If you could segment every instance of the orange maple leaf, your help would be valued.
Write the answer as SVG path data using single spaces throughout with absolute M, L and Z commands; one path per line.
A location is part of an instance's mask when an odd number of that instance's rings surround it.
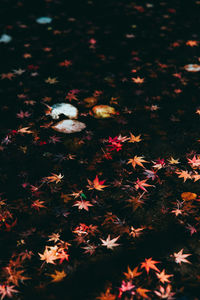
M 56 182 L 56 184 L 60 182 L 64 176 L 62 174 L 61 176 L 61 172 L 59 175 L 52 173 L 52 176 L 45 177 L 44 180 L 50 183 L 52 182 Z
M 160 273 L 156 273 L 157 276 L 159 280 L 163 283 L 168 282 L 169 283 L 170 282 L 169 278 L 173 276 L 172 274 L 169 275 L 165 274 L 165 269 L 162 269 L 164 270 Z
M 105 293 L 101 293 L 99 297 L 97 297 L 97 299 L 102 300 L 115 300 L 116 298 L 116 296 L 115 295 L 110 293 L 110 288 L 107 288 Z
M 128 272 L 126 273 L 124 272 L 125 277 L 129 280 L 130 279 L 132 279 L 141 275 L 142 273 L 143 272 L 138 272 L 138 267 L 135 267 L 132 271 L 128 265 Z
M 130 137 L 129 141 L 130 143 L 139 142 L 143 139 L 139 138 L 141 137 L 141 135 L 135 136 L 131 133 L 130 132 Z
M 28 129 L 31 127 L 22 127 L 24 128 L 20 128 L 19 127 L 18 132 L 22 134 L 26 133 L 29 134 L 33 133 L 34 132 Z
M 150 292 L 150 290 L 139 287 L 139 288 L 136 289 L 136 291 L 140 296 L 144 298 L 149 299 L 148 295 L 145 293 Z
M 46 263 L 56 264 L 55 263 L 54 261 L 58 259 L 57 253 L 58 249 L 58 247 L 56 246 L 50 247 L 52 246 L 46 246 L 43 254 L 38 253 L 40 257 L 40 260 L 42 260 L 46 261 Z
M 130 162 L 135 170 L 136 165 L 141 166 L 143 168 L 145 168 L 143 164 L 141 164 L 145 162 L 148 163 L 147 161 L 143 159 L 145 157 L 141 156 L 137 156 L 136 154 L 133 159 L 129 159 L 128 163 L 126 164 L 130 164 Z
M 132 79 L 134 83 L 141 84 L 144 82 L 144 78 L 140 78 L 139 76 L 136 78 L 130 78 Z
M 190 40 L 186 42 L 186 45 L 191 47 L 198 46 L 198 41 L 192 40 Z
M 146 259 L 144 260 L 146 261 L 141 263 L 141 268 L 145 268 L 147 273 L 149 273 L 150 269 L 152 269 L 158 272 L 160 272 L 159 269 L 154 265 L 160 262 L 152 260 L 152 258 L 148 258 L 150 259 Z
M 7 268 L 8 274 L 9 272 L 9 278 L 8 276 L 7 282 L 10 283 L 10 282 L 14 284 L 15 286 L 19 286 L 19 282 L 23 282 L 25 280 L 32 279 L 29 277 L 24 276 L 24 270 L 13 270 L 9 268 Z
M 177 170 L 175 173 L 179 175 L 178 177 L 180 178 L 184 178 L 184 183 L 187 179 L 191 179 L 192 178 L 189 172 L 184 170 Z

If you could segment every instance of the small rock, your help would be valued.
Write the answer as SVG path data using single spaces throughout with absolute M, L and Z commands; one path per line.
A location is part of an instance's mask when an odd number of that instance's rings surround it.
M 86 127 L 86 125 L 82 122 L 80 122 L 76 120 L 72 120 L 66 119 L 68 120 L 63 120 L 59 122 L 53 126 L 51 127 L 55 130 L 59 132 L 66 133 L 70 134 L 71 133 L 79 132 L 85 129 Z
M 11 41 L 12 39 L 12 37 L 6 34 L 2 34 L 0 37 L 0 42 L 3 43 L 7 43 Z
M 191 72 L 199 72 L 200 70 L 200 65 L 196 64 L 187 64 L 189 65 L 185 65 L 184 68 L 186 71 Z
M 59 116 L 63 114 L 64 115 L 71 119 L 77 119 L 78 115 L 78 109 L 74 106 L 70 104 L 66 103 L 59 103 L 55 104 L 51 107 L 47 105 L 48 109 L 46 112 L 46 115 L 50 115 L 53 119 L 59 119 Z
M 52 22 L 52 18 L 48 17 L 39 17 L 41 18 L 37 18 L 36 21 L 37 23 L 42 24 L 47 24 Z

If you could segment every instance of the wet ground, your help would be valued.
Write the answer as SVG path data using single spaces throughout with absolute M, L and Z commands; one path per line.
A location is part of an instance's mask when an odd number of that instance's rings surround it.
M 75 2 L 47 0 L 43 1 L 11 1 L 1 0 L 1 21 L 0 41 L 1 92 L 1 145 L 0 150 L 1 164 L 0 241 L 1 284 L 0 291 L 3 300 L 2 286 L 13 286 L 19 293 L 12 292 L 13 299 L 96 299 L 118 299 L 122 280 L 129 281 L 123 274 L 129 265 L 132 269 L 138 265 L 142 274 L 130 281 L 136 286 L 122 293 L 122 299 L 159 299 L 155 292 L 160 286 L 167 287 L 168 282 L 159 282 L 153 269 L 148 276 L 140 265 L 149 257 L 160 262 L 159 268 L 174 276 L 169 280 L 176 299 L 199 299 L 200 261 L 199 220 L 199 179 L 194 176 L 199 174 L 200 163 L 199 154 L 199 72 L 188 72 L 185 67 L 190 64 L 196 65 L 200 64 L 199 46 L 200 2 L 166 1 L 85 1 Z M 46 114 L 47 106 L 63 102 L 72 104 L 79 109 L 78 120 L 86 124 L 86 129 L 80 132 L 68 134 L 55 131 L 52 126 L 67 117 L 62 114 L 57 121 Z M 69 260 L 56 259 L 50 264 L 37 253 L 44 254 L 45 246 L 56 247 L 58 257 L 62 250 L 69 255 Z M 116 113 L 107 118 L 97 118 L 92 110 L 95 105 L 105 105 L 113 107 Z M 117 241 L 120 245 L 111 249 L 101 246 L 110 233 L 111 238 L 120 237 Z M 176 263 L 174 253 L 181 251 L 192 255 L 187 257 L 191 263 Z M 133 166 L 127 162 L 136 156 L 143 157 L 147 162 Z M 80 224 L 97 226 L 89 231 L 75 232 Z M 56 270 L 67 275 L 56 282 L 51 282 Z M 93 206 L 80 209 L 76 201 L 88 201 Z M 144 180 L 154 187 L 137 187 L 137 179 Z M 142 235 L 134 236 L 131 228 L 142 228 Z M 100 181 L 99 185 L 107 185 L 100 190 L 93 184 L 96 176 Z M 189 200 L 182 196 L 183 191 L 197 195 Z M 187 171 L 190 175 L 186 179 L 179 177 L 178 171 Z M 137 291 L 139 287 L 148 289 L 148 296 L 144 296 Z M 60 235 L 57 241 L 48 241 L 53 233 Z M 104 296 L 107 287 L 112 285 L 111 296 Z M 127 201 L 140 196 L 141 203 Z M 88 254 L 85 247 L 94 246 L 94 251 Z M 50 178 L 51 174 L 63 175 L 61 179 Z M 97 103 L 88 104 L 89 96 Z M 182 211 L 179 215 L 172 211 L 177 208 Z M 149 177 L 148 169 L 154 174 L 154 178 Z M 69 247 L 63 246 L 63 242 L 70 243 Z

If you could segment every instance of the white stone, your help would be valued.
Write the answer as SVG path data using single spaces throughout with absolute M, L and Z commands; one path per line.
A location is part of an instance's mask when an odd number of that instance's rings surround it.
M 189 72 L 199 72 L 200 70 L 200 65 L 194 64 L 189 64 L 185 66 L 184 65 L 184 69 Z
M 66 116 L 71 119 L 76 119 L 78 116 L 78 109 L 74 106 L 68 103 L 56 103 L 58 104 L 54 104 L 51 108 L 51 111 L 46 114 L 48 114 L 54 119 L 59 119 L 59 116 L 62 114 Z
M 76 120 L 71 120 L 67 119 L 59 122 L 53 126 L 51 127 L 55 130 L 59 132 L 66 133 L 70 134 L 71 133 L 79 132 L 85 129 L 86 128 L 86 124 L 83 123 Z

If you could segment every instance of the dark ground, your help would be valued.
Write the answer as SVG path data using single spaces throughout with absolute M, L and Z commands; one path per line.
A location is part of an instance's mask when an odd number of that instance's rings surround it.
M 200 299 L 199 284 L 198 280 L 200 261 L 199 225 L 195 218 L 199 216 L 199 209 L 180 220 L 170 213 L 162 214 L 160 209 L 164 206 L 172 211 L 173 205 L 184 191 L 200 194 L 199 182 L 185 181 L 176 175 L 174 169 L 167 168 L 160 170 L 159 176 L 163 184 L 155 184 L 156 188 L 148 189 L 146 204 L 134 212 L 122 202 L 135 192 L 125 187 L 138 178 L 144 179 L 143 168 L 129 176 L 124 170 L 132 171 L 131 166 L 126 164 L 127 160 L 135 155 L 144 156 L 147 161 L 154 161 L 162 157 L 167 161 L 171 156 L 181 161 L 180 169 L 188 169 L 187 158 L 199 154 L 199 115 L 195 112 L 199 107 L 199 73 L 191 73 L 184 70 L 186 64 L 198 64 L 200 57 L 199 51 L 200 5 L 199 1 L 98 1 L 11 1 L 1 0 L 0 6 L 1 20 L 1 34 L 7 34 L 13 38 L 9 43 L 0 43 L 1 88 L 1 153 L 1 185 L 2 199 L 6 199 L 6 209 L 13 215 L 8 221 L 9 225 L 17 218 L 17 224 L 8 232 L 2 220 L 5 207 L 1 206 L 0 260 L 2 271 L 2 283 L 5 279 L 4 269 L 13 254 L 29 250 L 35 254 L 24 268 L 27 276 L 32 278 L 19 285 L 20 294 L 15 299 L 71 299 L 91 300 L 96 298 L 105 288 L 110 281 L 116 290 L 121 284 L 120 280 L 128 265 L 134 267 L 149 257 L 164 262 L 163 268 L 170 274 L 177 274 L 172 284 L 178 299 Z M 72 104 L 79 108 L 81 115 L 79 119 L 87 124 L 87 130 L 80 133 L 67 135 L 40 126 L 51 121 L 50 117 L 45 116 L 44 97 L 50 97 L 49 105 L 59 102 L 63 102 L 68 92 L 78 88 L 77 101 L 72 100 Z M 43 253 L 49 234 L 60 231 L 62 240 L 71 243 L 69 262 L 64 262 L 60 268 L 66 271 L 67 277 L 59 283 L 52 283 L 46 274 L 53 273 L 56 268 L 53 264 L 45 264 L 42 270 L 38 253 Z M 99 232 L 91 241 L 98 246 L 95 255 L 84 254 L 72 231 L 80 223 L 92 224 L 98 226 Z M 97 104 L 105 104 L 114 106 L 120 114 L 114 118 L 98 120 L 88 114 L 89 108 L 85 107 L 83 99 L 92 96 L 95 91 L 103 91 Z M 101 140 L 120 135 L 129 136 L 130 132 L 136 135 L 142 134 L 142 143 L 126 143 L 122 150 L 113 154 L 113 160 L 102 159 L 98 162 L 106 145 Z M 107 212 L 112 212 L 129 227 L 152 226 L 153 230 L 149 230 L 135 242 L 114 225 L 105 229 L 102 223 Z M 82 189 L 90 202 L 97 199 L 97 205 L 88 212 L 79 210 L 72 206 L 77 199 L 64 203 L 60 193 L 69 194 Z M 182 269 L 167 259 L 173 253 L 183 248 L 185 253 L 191 253 L 192 264 Z M 30 193 L 30 185 L 39 186 L 42 179 L 52 173 L 63 174 L 65 179 L 60 183 L 41 186 L 41 194 Z M 94 179 L 97 173 L 110 187 L 101 192 L 86 189 L 87 179 Z M 120 235 L 119 246 L 112 251 L 102 248 L 99 238 L 105 239 L 110 232 L 114 237 Z M 31 202 L 37 199 L 42 200 L 47 208 L 38 211 L 31 208 Z M 34 134 L 23 135 L 13 132 L 21 127 L 30 127 Z M 55 159 L 58 154 L 66 155 L 75 154 L 77 159 L 59 161 Z M 51 24 L 38 24 L 35 19 L 45 16 L 53 18 Z M 26 71 L 21 75 L 16 75 L 10 80 L 1 75 L 15 72 L 18 68 Z M 197 233 L 191 236 L 186 228 L 189 223 L 197 227 Z M 145 79 L 143 84 L 135 84 L 131 78 L 138 76 Z M 30 112 L 30 117 L 18 118 L 17 115 L 21 110 Z M 62 142 L 54 143 L 49 142 L 49 136 L 58 136 Z M 58 79 L 57 84 L 49 84 L 44 81 L 49 77 Z M 68 67 L 63 67 L 58 64 L 68 59 L 72 64 Z M 24 237 L 23 233 L 34 227 L 34 233 Z M 122 184 L 116 188 L 113 184 L 114 180 L 122 180 Z M 197 41 L 197 45 L 193 47 L 186 44 L 190 40 Z M 112 105 L 110 99 L 118 97 L 117 103 Z M 35 100 L 34 104 L 26 104 L 26 100 Z M 93 37 L 96 41 L 93 47 L 90 41 Z M 156 105 L 160 108 L 154 111 L 151 105 Z M 17 245 L 22 238 L 26 244 Z M 151 299 L 158 299 L 152 292 Z M 152 282 L 152 291 L 157 288 Z M 23 57 L 28 53 L 31 57 Z M 179 78 L 173 74 L 180 74 Z M 66 211 L 70 215 L 65 217 Z M 5 141 L 6 136 L 10 142 Z

